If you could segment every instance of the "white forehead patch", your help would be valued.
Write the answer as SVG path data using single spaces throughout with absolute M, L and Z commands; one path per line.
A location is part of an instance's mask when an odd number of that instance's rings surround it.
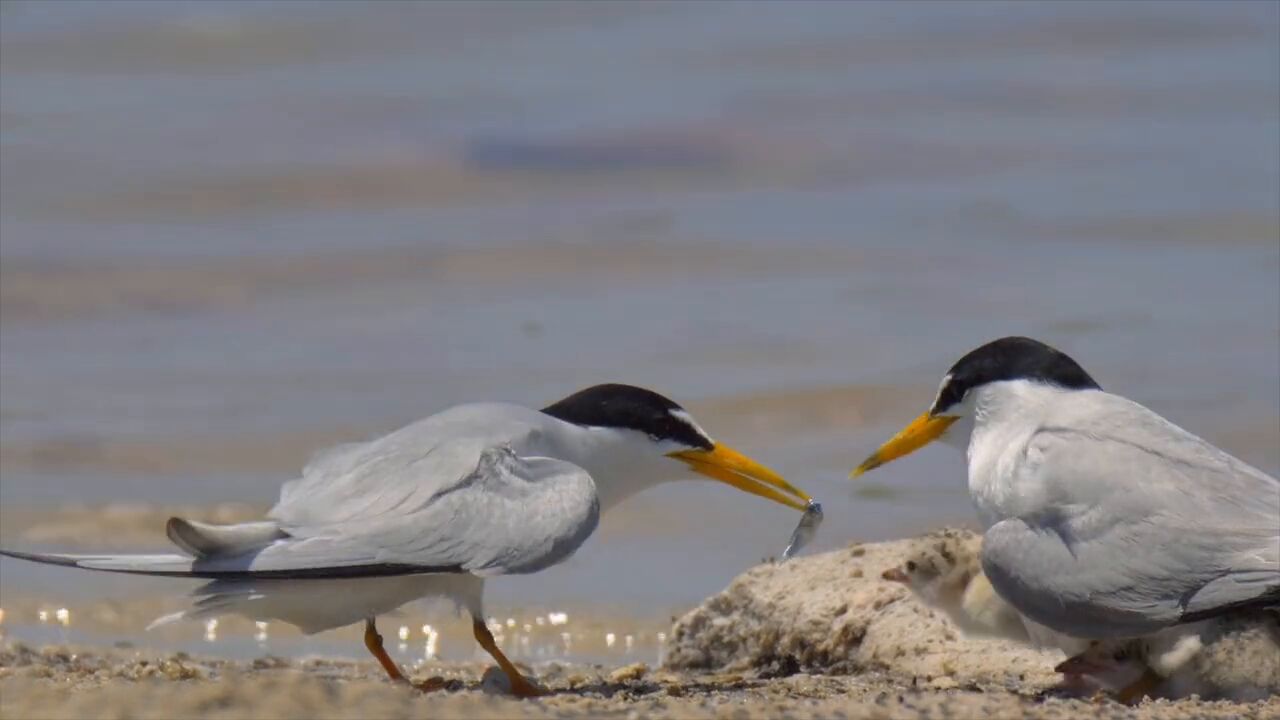
M 929 407 L 936 408 L 942 392 L 945 387 L 949 384 L 952 379 L 952 375 L 948 372 L 942 379 L 939 385 L 936 393 L 934 403 Z
M 671 416 L 689 426 L 698 434 L 714 445 L 714 441 L 696 422 L 688 412 L 680 409 L 673 409 L 668 411 Z

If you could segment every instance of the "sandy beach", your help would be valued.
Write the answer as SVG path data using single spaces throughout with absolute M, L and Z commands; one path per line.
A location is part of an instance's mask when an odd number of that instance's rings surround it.
M 315 660 L 295 663 L 270 659 L 241 663 L 175 656 L 137 657 L 98 650 L 6 646 L 0 654 L 0 717 L 17 719 L 137 718 L 141 720 L 183 718 L 707 718 L 876 718 L 1015 717 L 1064 719 L 1074 717 L 1165 719 L 1184 718 L 1273 718 L 1280 715 L 1280 702 L 1243 705 L 1228 702 L 1154 701 L 1135 707 L 1055 697 L 1030 690 L 978 685 L 950 688 L 932 688 L 881 673 L 829 676 L 805 674 L 771 678 L 754 673 L 697 673 L 572 666 L 536 667 L 551 696 L 529 701 L 512 700 L 485 689 L 481 665 L 457 664 L 428 668 L 431 673 L 453 680 L 457 688 L 426 695 L 387 683 L 374 664 Z
M 623 382 L 657 390 L 689 411 L 713 438 L 759 460 L 824 504 L 824 526 L 799 558 L 776 565 L 797 519 L 794 510 L 710 483 L 667 482 L 618 505 L 573 558 L 538 573 L 487 580 L 484 606 L 506 652 L 552 692 L 527 703 L 503 696 L 467 620 L 426 601 L 378 619 L 390 654 L 417 680 L 440 674 L 451 687 L 426 697 L 388 683 L 352 625 L 307 637 L 291 626 L 233 617 L 143 629 L 187 605 L 200 581 L 85 572 L 0 558 L 0 718 L 980 717 L 1280 718 L 1280 704 L 1154 699 L 1135 707 L 1068 696 L 1056 688 L 1059 653 L 966 637 L 879 574 L 902 558 L 904 537 L 975 521 L 960 453 L 935 445 L 879 475 L 851 483 L 849 469 L 928 405 L 957 353 L 999 336 L 1029 335 L 1070 352 L 1108 390 L 1133 399 L 1273 476 L 1280 472 L 1280 26 L 1280 4 L 1215 0 L 1156 3 L 989 2 L 625 3 L 336 3 L 118 0 L 114 2 L 0 2 L 0 548 L 32 552 L 172 552 L 164 527 L 171 515 L 223 524 L 261 518 L 317 451 L 380 436 L 462 402 L 499 401 L 539 408 L 595 383 Z
M 1111 700 L 1077 697 L 1057 687 L 1060 677 L 1051 669 L 1063 656 L 1058 650 L 1036 649 L 1001 640 L 965 637 L 939 614 L 921 605 L 899 585 L 879 579 L 881 571 L 902 561 L 915 540 L 860 544 L 783 563 L 763 563 L 739 576 L 725 589 L 675 621 L 664 663 L 595 664 L 548 661 L 525 666 L 551 694 L 526 702 L 505 696 L 505 678 L 487 663 L 426 661 L 414 666 L 412 678 L 444 677 L 447 689 L 425 695 L 387 681 L 375 662 L 308 656 L 288 658 L 267 654 L 244 661 L 125 647 L 42 646 L 6 640 L 0 650 L 0 718 L 442 718 L 637 718 L 854 717 L 899 718 L 988 717 L 1066 718 L 1087 715 L 1110 718 L 1280 718 L 1280 697 L 1254 704 L 1195 699 L 1147 700 L 1131 708 Z

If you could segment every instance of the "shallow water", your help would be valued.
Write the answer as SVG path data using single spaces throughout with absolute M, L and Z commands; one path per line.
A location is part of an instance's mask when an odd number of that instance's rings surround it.
M 311 452 L 331 442 L 373 436 L 457 402 L 491 398 L 542 405 L 594 381 L 621 380 L 657 388 L 690 406 L 712 433 L 770 464 L 823 501 L 828 519 L 808 552 L 970 519 L 958 456 L 931 448 L 857 487 L 845 472 L 930 400 L 939 375 L 962 352 L 1000 334 L 1032 334 L 1068 350 L 1100 380 L 1273 473 L 1280 469 L 1280 18 L 1274 3 L 975 4 L 931 3 L 485 5 L 179 4 L 4 3 L 0 14 L 0 501 L 6 509 L 119 500 L 166 504 L 240 501 L 265 506 Z M 706 485 L 667 485 L 624 507 L 570 563 L 539 576 L 492 583 L 493 606 L 554 605 L 658 618 L 698 601 L 760 558 L 781 553 L 796 518 L 792 512 Z M 119 596 L 131 585 L 2 561 L 0 599 Z

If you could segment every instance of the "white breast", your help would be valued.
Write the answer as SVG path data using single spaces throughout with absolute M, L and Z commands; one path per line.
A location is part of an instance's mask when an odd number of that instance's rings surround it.
M 1006 432 L 990 432 L 981 434 L 975 433 L 969 448 L 969 472 L 968 483 L 970 495 L 984 529 L 1015 515 L 1023 504 L 1019 488 L 1015 486 L 1016 462 L 1011 456 L 1021 455 L 1020 449 L 1012 444 L 1016 440 Z
M 1040 424 L 1046 404 L 1052 402 L 1059 391 L 1021 380 L 994 383 L 972 391 L 974 424 L 968 447 L 968 482 L 970 494 L 985 529 L 1005 519 L 1031 514 L 1043 506 L 1047 500 L 1044 490 L 1035 479 L 1039 476 L 1034 470 L 1039 459 L 1029 449 L 1029 444 Z

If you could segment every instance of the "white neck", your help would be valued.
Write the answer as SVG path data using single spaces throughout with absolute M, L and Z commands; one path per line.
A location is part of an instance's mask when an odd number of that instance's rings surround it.
M 553 455 L 580 466 L 590 474 L 595 483 L 601 511 L 605 512 L 624 500 L 646 489 L 666 482 L 694 477 L 682 462 L 666 457 L 664 452 L 682 449 L 672 442 L 670 449 L 659 446 L 641 432 L 602 428 L 583 428 L 565 423 L 549 438 Z
M 1013 423 L 1024 423 L 1031 417 L 1041 417 L 1047 406 L 1059 400 L 1064 393 L 1077 392 L 1042 383 L 1022 379 L 994 382 L 972 390 L 964 403 L 972 412 L 975 432 Z
M 1040 425 L 1051 404 L 1061 398 L 1062 393 L 1073 391 L 1026 380 L 1013 380 L 991 383 L 970 391 L 963 404 L 965 415 L 972 418 L 972 427 L 967 445 L 969 490 L 984 526 L 1034 510 L 1040 504 L 1039 489 L 1018 484 L 1015 469 L 1027 442 Z

